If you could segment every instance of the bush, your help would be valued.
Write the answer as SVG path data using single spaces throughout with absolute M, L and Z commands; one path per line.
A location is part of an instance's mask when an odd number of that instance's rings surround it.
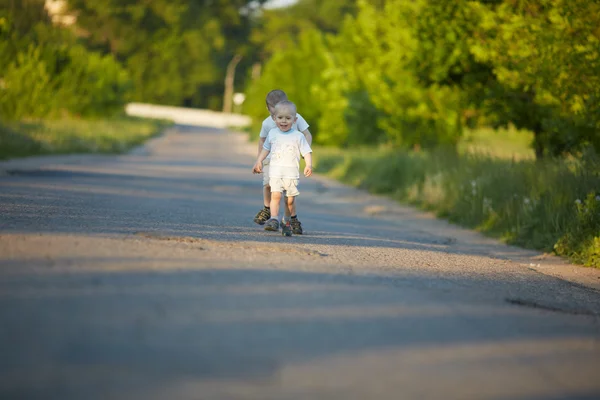
M 586 198 L 582 202 L 579 198 L 575 202 L 577 224 L 572 224 L 567 228 L 566 233 L 559 240 L 554 247 L 557 253 L 568 257 L 574 261 L 589 266 L 600 266 L 600 194 L 591 191 Z
M 26 50 L 17 54 L 13 62 L 11 62 L 3 72 L 2 83 L 0 90 L 0 115 L 8 119 L 18 119 L 26 117 L 43 117 L 52 113 L 56 107 L 54 94 L 58 86 L 56 80 L 48 69 L 40 48 L 30 44 Z
M 78 42 L 73 32 L 51 25 L 50 21 L 40 17 L 33 20 L 20 21 L 22 15 L 9 8 L 14 14 L 0 8 L 0 116 L 8 120 L 55 117 L 67 114 L 86 116 L 109 115 L 122 109 L 129 86 L 129 80 L 125 71 L 111 55 L 104 56 L 99 53 L 88 50 Z M 42 2 L 33 2 L 22 11 L 36 11 L 45 13 Z

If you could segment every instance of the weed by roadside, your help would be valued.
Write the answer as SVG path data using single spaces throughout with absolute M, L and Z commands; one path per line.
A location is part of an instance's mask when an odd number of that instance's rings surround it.
M 553 252 L 569 257 L 572 261 L 590 266 L 600 267 L 600 157 L 589 154 L 578 160 L 558 160 L 538 161 L 525 159 L 520 161 L 475 154 L 460 154 L 442 151 L 413 153 L 381 149 L 361 149 L 347 150 L 320 148 L 314 152 L 318 171 L 347 183 L 376 193 L 387 194 L 400 201 L 407 202 L 435 212 L 453 222 L 470 227 L 520 246 Z
M 37 155 L 77 153 L 122 153 L 158 134 L 170 123 L 166 121 L 145 119 L 123 116 L 107 119 L 65 119 L 0 123 L 0 159 L 5 159 Z

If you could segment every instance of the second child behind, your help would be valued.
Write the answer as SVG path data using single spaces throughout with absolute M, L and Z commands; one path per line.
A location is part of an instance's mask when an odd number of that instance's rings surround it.
M 271 218 L 265 223 L 265 230 L 272 231 L 279 231 L 279 206 L 283 192 L 286 192 L 287 207 L 290 211 L 292 225 L 297 218 L 295 199 L 299 194 L 298 188 L 299 178 L 300 156 L 304 157 L 305 161 L 304 175 L 308 177 L 312 175 L 312 150 L 305 137 L 302 133 L 292 128 L 297 118 L 297 110 L 295 104 L 286 100 L 276 104 L 273 117 L 277 127 L 269 132 L 262 149 L 253 168 L 253 173 L 262 173 L 263 162 L 270 153 L 270 164 L 269 185 L 271 189 L 271 200 L 270 204 Z

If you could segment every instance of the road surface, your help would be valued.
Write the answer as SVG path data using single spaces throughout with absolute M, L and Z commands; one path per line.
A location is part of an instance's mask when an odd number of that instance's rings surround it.
M 0 399 L 300 399 L 600 399 L 600 293 L 587 273 L 588 285 L 555 277 L 533 253 L 502 245 L 419 212 L 318 177 L 301 180 L 297 212 L 308 234 L 289 238 L 263 230 L 251 221 L 261 205 L 261 177 L 251 175 L 254 147 L 241 136 L 220 129 L 179 126 L 144 149 L 128 155 L 68 158 L 36 167 L 8 169 L 0 181 Z

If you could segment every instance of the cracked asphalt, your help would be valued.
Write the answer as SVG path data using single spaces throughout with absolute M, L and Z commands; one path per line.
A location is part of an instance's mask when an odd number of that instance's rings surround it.
M 130 155 L 61 157 L 2 164 L 0 180 L 0 398 L 7 399 L 431 399 L 600 399 L 600 274 L 525 250 L 510 247 L 415 210 L 317 176 L 301 180 L 297 211 L 307 234 L 288 238 L 262 229 L 251 221 L 261 206 L 261 178 L 251 173 L 255 150 L 244 136 L 221 129 L 179 126 Z

